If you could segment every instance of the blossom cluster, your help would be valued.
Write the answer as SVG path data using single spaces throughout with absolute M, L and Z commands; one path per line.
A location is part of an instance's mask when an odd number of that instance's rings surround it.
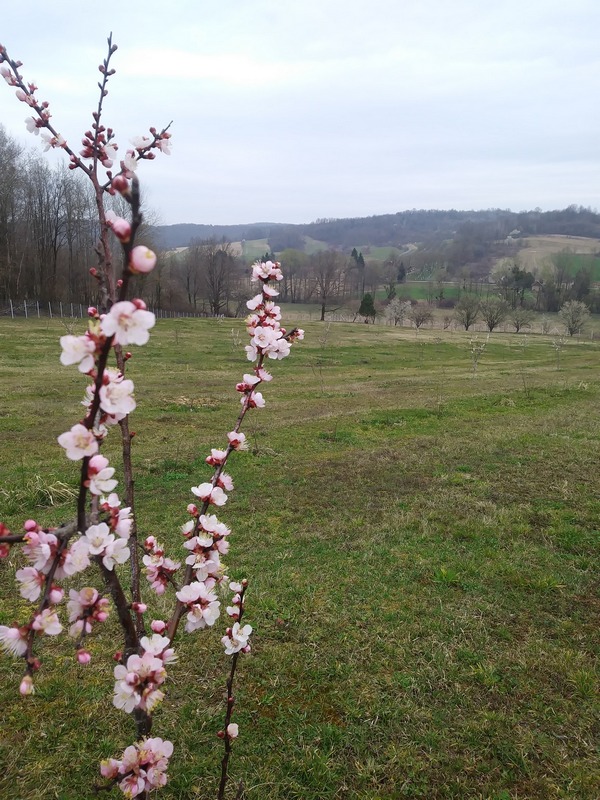
M 134 709 L 138 708 L 150 714 L 163 699 L 165 694 L 159 688 L 166 679 L 165 664 L 174 662 L 176 658 L 174 651 L 170 646 L 170 639 L 155 632 L 151 637 L 143 637 L 140 641 L 141 655 L 130 655 L 125 664 L 118 664 L 114 669 L 115 682 L 113 704 L 127 713 L 132 713 Z
M 169 741 L 158 738 L 146 738 L 139 742 L 126 748 L 120 760 L 114 759 L 107 759 L 101 763 L 101 773 L 103 777 L 117 782 L 120 789 L 127 798 L 134 798 L 153 789 L 162 787 L 166 784 L 168 763 L 173 751 L 173 744 Z

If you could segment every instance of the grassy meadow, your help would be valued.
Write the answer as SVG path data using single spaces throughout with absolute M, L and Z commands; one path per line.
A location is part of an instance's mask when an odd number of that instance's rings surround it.
M 600 607 L 598 574 L 600 343 L 568 341 L 558 363 L 551 337 L 493 334 L 473 374 L 468 334 L 314 322 L 288 359 L 271 364 L 275 380 L 263 388 L 267 407 L 250 415 L 244 428 L 252 449 L 233 456 L 229 470 L 237 486 L 219 517 L 232 527 L 229 575 L 250 580 L 246 618 L 254 627 L 253 652 L 242 659 L 238 673 L 236 719 L 241 728 L 232 763 L 231 799 L 241 778 L 249 800 L 559 800 L 597 800 L 600 793 L 598 650 Z M 233 386 L 247 368 L 241 321 L 160 320 L 147 346 L 135 349 L 127 374 L 135 381 L 138 407 L 132 418 L 139 528 L 164 542 L 172 558 L 182 557 L 180 525 L 185 522 L 191 487 L 212 475 L 204 460 L 210 447 L 223 447 L 240 405 Z M 114 663 L 106 651 L 117 629 L 112 618 L 91 638 L 92 664 L 78 666 L 66 637 L 46 638 L 34 697 L 23 699 L 17 694 L 22 662 L 2 655 L 0 767 L 0 797 L 15 800 L 78 800 L 92 796 L 100 758 L 117 757 L 132 740 L 132 720 L 111 705 Z M 0 325 L 0 519 L 16 531 L 28 516 L 48 525 L 72 518 L 77 469 L 55 442 L 80 416 L 85 377 L 58 363 L 60 320 L 1 320 Z M 166 699 L 155 715 L 153 734 L 175 741 L 168 786 L 156 796 L 168 800 L 214 799 L 223 744 L 214 736 L 222 724 L 225 675 L 229 662 L 219 642 L 223 625 L 212 631 L 179 637 L 179 664 L 170 668 Z M 14 568 L 21 563 L 16 548 L 0 567 L 0 624 L 26 620 L 30 604 L 14 594 Z M 152 600 L 150 618 L 169 613 L 170 595 Z M 107 456 L 118 452 L 117 434 L 107 440 Z M 100 580 L 89 571 L 84 582 Z

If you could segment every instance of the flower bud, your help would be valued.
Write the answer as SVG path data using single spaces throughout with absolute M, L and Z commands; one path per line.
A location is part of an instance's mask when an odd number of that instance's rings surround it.
M 62 588 L 53 584 L 49 593 L 48 598 L 50 603 L 54 605 L 60 603 L 64 596 L 64 592 Z
M 139 602 L 136 602 L 132 603 L 132 608 L 136 613 L 141 614 L 145 613 L 147 609 L 147 605 L 144 603 Z
M 32 679 L 30 675 L 25 675 L 21 682 L 19 689 L 21 695 L 24 696 L 30 695 L 34 693 L 34 688 Z
M 119 174 L 113 178 L 111 185 L 114 190 L 118 192 L 124 196 L 129 196 L 130 192 L 130 185 L 128 180 L 123 174 Z
M 80 649 L 77 653 L 77 659 L 79 663 L 83 665 L 87 665 L 91 660 L 91 654 L 84 649 Z
M 227 736 L 231 739 L 237 738 L 239 734 L 239 726 L 235 723 L 231 723 L 227 726 L 226 733 L 227 731 Z
M 1 544 L 0 545 L 0 558 L 7 558 L 10 552 L 10 545 L 7 543 L 3 543 Z
M 33 532 L 37 530 L 38 529 L 38 525 L 36 521 L 31 519 L 30 519 L 25 522 L 23 526 L 25 530 L 29 532 Z
M 146 274 L 152 271 L 156 265 L 157 259 L 156 254 L 144 245 L 138 245 L 132 249 L 130 256 L 129 267 L 131 272 L 135 274 Z
M 156 633 L 161 634 L 166 630 L 167 626 L 165 622 L 161 620 L 152 620 L 150 628 L 151 627 L 152 631 Z

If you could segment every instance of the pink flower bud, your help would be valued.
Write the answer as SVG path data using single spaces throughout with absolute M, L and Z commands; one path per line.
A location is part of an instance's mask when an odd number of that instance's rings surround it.
M 1 545 L 0 543 L 0 558 L 7 558 L 10 552 L 10 545 L 6 543 L 2 543 Z
M 32 532 L 37 530 L 38 526 L 37 522 L 31 519 L 30 519 L 25 522 L 23 527 L 27 531 Z
M 95 317 L 98 315 L 98 311 L 96 307 L 90 306 L 87 311 L 89 317 Z
M 161 620 L 152 620 L 150 628 L 151 627 L 152 631 L 156 633 L 161 634 L 166 630 L 167 626 L 165 622 Z
M 48 596 L 48 598 L 51 604 L 57 604 L 61 602 L 64 596 L 64 592 L 62 588 L 57 585 L 52 586 Z
M 218 738 L 223 739 L 225 738 L 225 733 L 224 731 L 220 731 L 216 734 Z
M 117 662 L 121 661 L 122 657 L 122 651 L 116 651 L 113 656 L 113 660 Z
M 129 222 L 123 218 L 119 217 L 115 217 L 107 221 L 107 223 L 113 232 L 121 242 L 125 243 L 129 242 L 131 235 L 131 226 Z
M 192 503 L 187 506 L 187 511 L 190 515 L 195 516 L 198 514 L 198 510 L 196 505 Z
M 83 665 L 87 665 L 91 660 L 91 654 L 84 649 L 80 649 L 77 653 L 77 659 L 79 663 Z
M 105 622 L 109 615 L 106 611 L 100 611 L 95 614 L 95 617 L 98 622 Z
M 156 254 L 144 245 L 138 245 L 132 249 L 129 263 L 130 271 L 135 274 L 146 274 L 152 271 L 156 265 L 157 259 Z
M 146 304 L 142 299 L 138 298 L 135 298 L 131 300 L 138 310 L 147 310 L 147 308 Z
M 129 182 L 126 177 L 122 174 L 115 177 L 112 181 L 111 185 L 114 190 L 120 193 L 125 196 L 128 196 L 130 193 L 130 187 Z
M 117 287 L 120 288 L 123 286 L 123 281 L 122 279 L 118 279 L 116 283 Z
M 25 675 L 21 682 L 19 689 L 21 695 L 26 696 L 30 695 L 34 693 L 34 688 L 32 679 L 30 675 Z
M 239 729 L 238 725 L 234 723 L 230 723 L 227 727 L 226 732 L 227 732 L 227 736 L 231 739 L 237 738 L 239 734 Z
M 132 603 L 132 608 L 136 613 L 141 614 L 145 613 L 147 609 L 147 605 L 143 603 L 139 602 L 136 602 Z

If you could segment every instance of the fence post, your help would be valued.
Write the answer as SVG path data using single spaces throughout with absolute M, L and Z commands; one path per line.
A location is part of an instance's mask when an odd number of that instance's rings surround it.
M 11 319 L 14 319 L 14 313 L 13 304 L 11 299 L 9 299 L 10 309 L 11 315 Z
M 80 318 L 83 318 L 83 310 L 82 305 L 81 303 L 79 307 L 80 309 Z
M 59 301 L 60 313 L 61 319 L 63 316 L 63 312 L 62 301 Z
M 49 316 L 51 320 L 52 318 L 52 314 L 51 303 L 49 300 L 48 304 L 49 312 Z
M 28 317 L 27 306 L 27 302 L 28 301 L 24 300 L 24 308 L 25 316 L 26 320 Z
M 39 301 L 40 300 L 36 301 L 37 311 L 37 317 L 40 318 L 40 312 Z
M 73 308 L 73 303 L 70 304 L 71 311 L 70 315 L 72 319 L 74 317 Z

